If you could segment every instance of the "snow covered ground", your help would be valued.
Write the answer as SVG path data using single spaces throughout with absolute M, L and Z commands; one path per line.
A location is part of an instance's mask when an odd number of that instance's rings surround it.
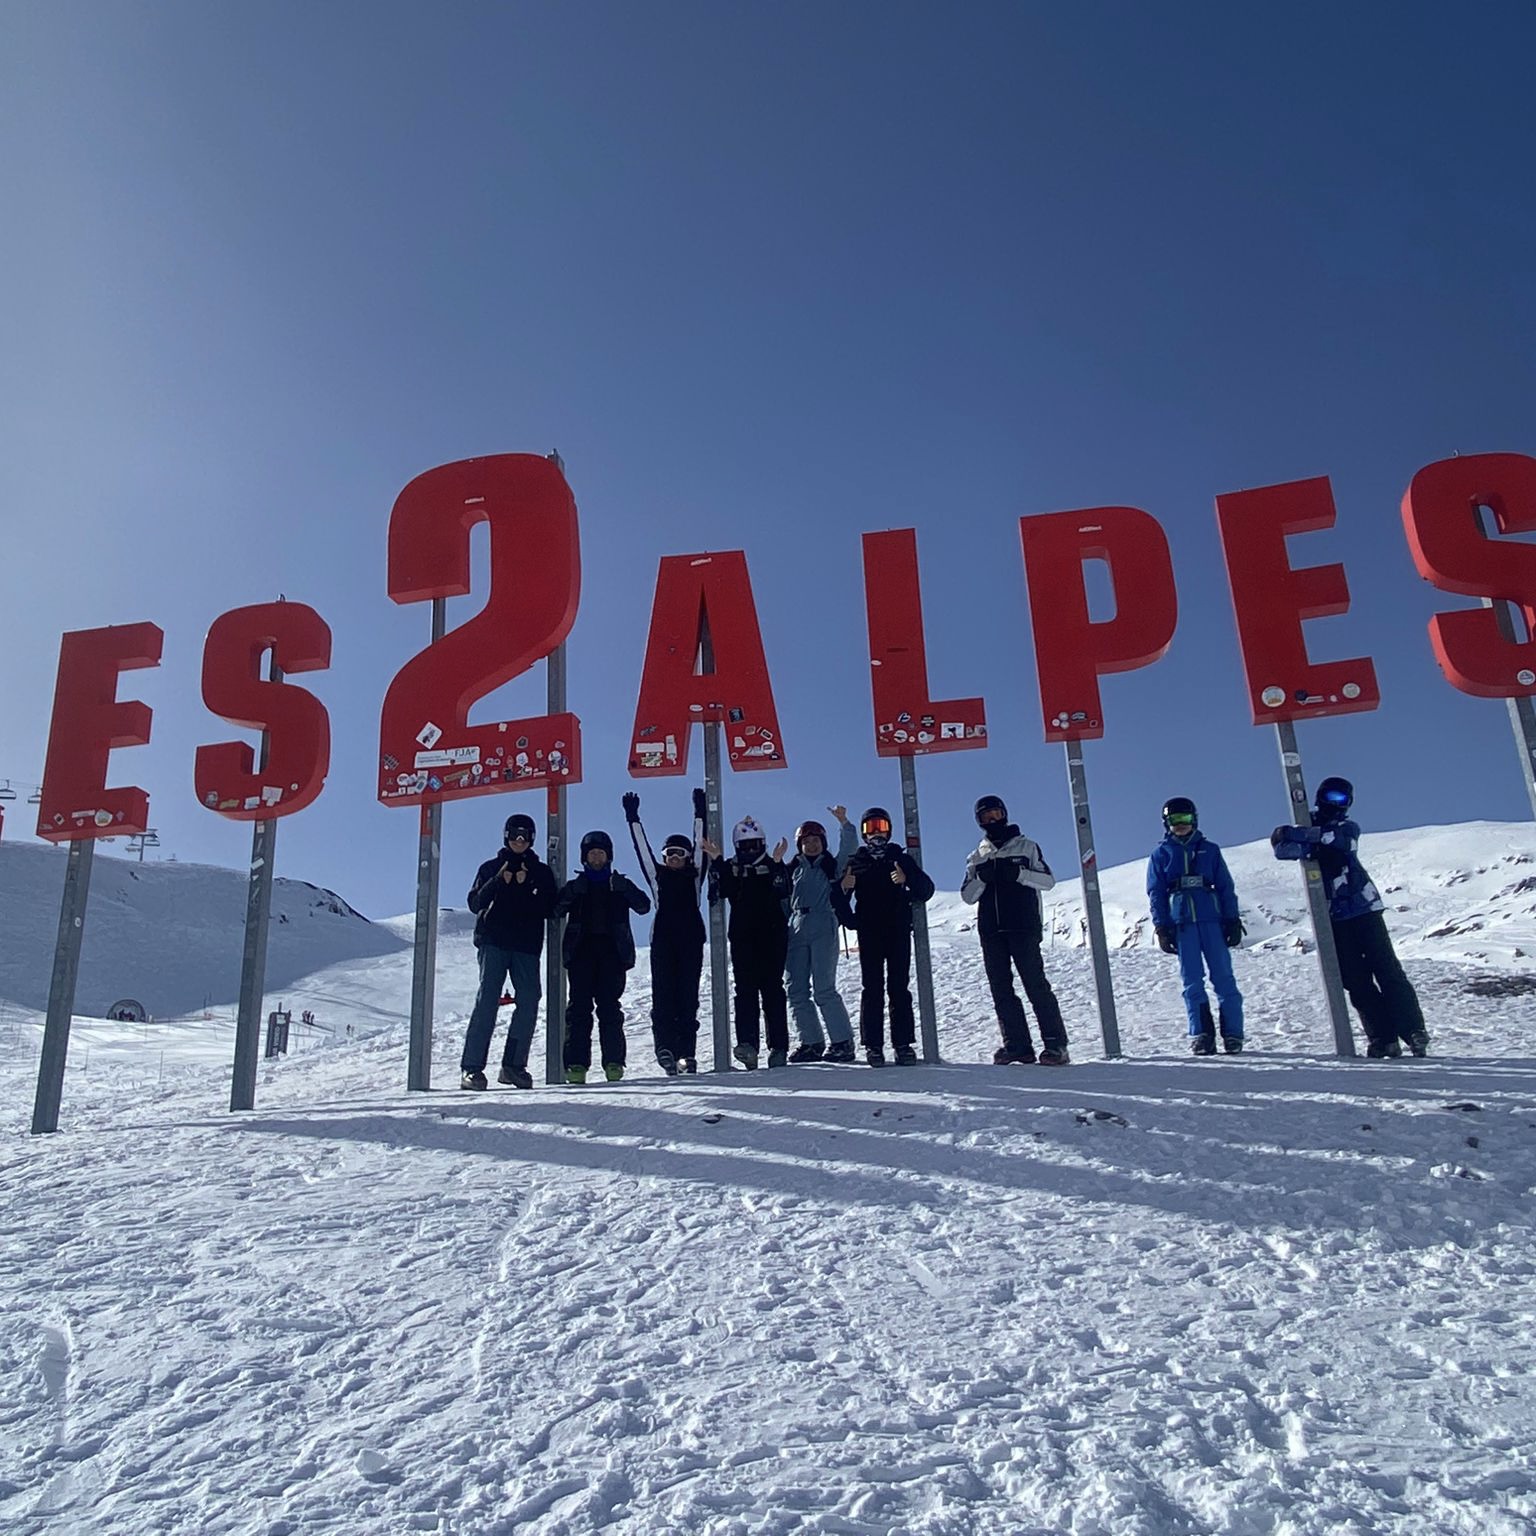
M 1536 1304 L 1536 1054 L 1531 1045 L 1536 919 L 1533 828 L 1482 823 L 1371 838 L 1364 849 L 1435 1035 L 1429 1061 L 1339 1063 L 1330 1057 L 1296 874 L 1258 846 L 1231 853 L 1251 932 L 1237 969 L 1249 1001 L 1250 1056 L 1187 1059 L 1175 969 L 1140 930 L 1139 866 L 1105 874 L 1126 1062 L 1101 1062 L 1073 889 L 1055 893 L 1050 954 L 1079 1064 L 1065 1071 L 982 1066 L 995 1037 L 968 911 L 951 896 L 934 902 L 934 953 L 945 1066 L 878 1072 L 823 1066 L 668 1081 L 648 1065 L 644 952 L 630 991 L 632 1076 L 619 1086 L 451 1092 L 473 975 L 466 922 L 444 917 L 433 1094 L 405 1094 L 406 924 L 340 925 L 337 953 L 283 984 L 282 1000 L 324 1026 L 261 1078 L 254 1114 L 226 1114 L 231 990 L 182 1020 L 142 1028 L 77 1020 L 59 1136 L 29 1137 L 38 1004 L 21 996 L 0 1008 L 0 1526 L 14 1532 L 450 1533 L 965 1536 L 986 1533 L 1524 1533 L 1536 1528 L 1536 1403 L 1530 1323 Z M 121 933 L 104 902 L 86 936 L 102 961 L 150 944 L 168 995 L 204 996 L 202 946 L 240 935 Z M 0 861 L 0 977 L 10 975 L 17 903 L 57 904 Z

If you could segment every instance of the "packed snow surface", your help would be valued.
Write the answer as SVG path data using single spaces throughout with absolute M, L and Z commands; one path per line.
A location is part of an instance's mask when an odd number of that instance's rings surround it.
M 370 924 L 295 886 L 289 924 L 309 923 L 315 963 L 270 986 L 268 1004 L 317 1014 L 286 1060 L 263 1069 L 254 1113 L 227 1113 L 232 988 L 214 980 L 239 961 L 243 876 L 150 865 L 131 883 L 98 859 L 97 887 L 85 938 L 113 995 L 145 995 L 156 1024 L 76 1019 L 59 1135 L 28 1135 L 41 1001 L 0 984 L 0 1525 L 14 1533 L 447 1533 L 963 1536 L 1075 1533 L 1528 1533 L 1536 1524 L 1536 1402 L 1530 1322 L 1536 1303 L 1536 1056 L 1531 1047 L 1536 911 L 1533 828 L 1480 823 L 1367 838 L 1364 852 L 1435 1037 L 1430 1060 L 1334 1060 L 1295 868 L 1275 865 L 1262 845 L 1230 851 L 1250 932 L 1236 964 L 1249 1003 L 1249 1054 L 1189 1060 L 1174 962 L 1150 946 L 1137 865 L 1103 876 L 1125 1061 L 1101 1061 L 1075 887 L 1052 893 L 1049 962 L 1074 1039 L 1071 1069 L 990 1067 L 995 1028 L 967 908 L 942 893 L 932 905 L 942 1064 L 909 1069 L 819 1066 L 666 1080 L 649 1061 L 645 952 L 629 989 L 631 1075 L 621 1084 L 464 1093 L 453 1087 L 474 972 L 467 922 L 444 914 L 432 1094 L 404 1092 L 409 921 Z M 0 982 L 48 971 L 63 863 L 0 858 Z M 212 892 L 222 879 L 235 894 L 234 917 L 215 922 Z

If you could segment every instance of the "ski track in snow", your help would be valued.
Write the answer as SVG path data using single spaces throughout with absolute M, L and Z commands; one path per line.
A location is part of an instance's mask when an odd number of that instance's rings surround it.
M 945 1066 L 879 1072 L 823 1066 L 668 1081 L 649 1064 L 645 954 L 628 993 L 632 1077 L 615 1086 L 405 1094 L 404 956 L 350 958 L 297 983 L 288 1000 L 354 1024 L 359 1038 L 264 1067 L 254 1113 L 227 1115 L 228 1030 L 98 1031 L 88 1068 L 71 1063 L 59 1136 L 26 1135 L 36 1057 L 0 1057 L 0 1524 L 7 1532 L 363 1533 L 950 1536 L 1528 1532 L 1536 1527 L 1536 1394 L 1529 1320 L 1536 1309 L 1536 1069 L 1525 997 L 1468 995 L 1464 965 L 1411 959 L 1436 1041 L 1430 1061 L 1335 1062 L 1309 957 L 1282 950 L 1240 952 L 1253 1052 L 1238 1059 L 1187 1060 L 1173 962 L 1138 949 L 1114 956 L 1128 1062 L 1097 1062 L 1091 971 L 1080 949 L 1048 953 L 1080 1063 L 1069 1070 L 986 1067 L 995 1032 L 974 941 L 939 907 L 933 941 Z M 462 933 L 442 945 L 434 1081 L 453 1084 L 473 978 Z M 165 1051 L 158 1075 L 131 1064 Z

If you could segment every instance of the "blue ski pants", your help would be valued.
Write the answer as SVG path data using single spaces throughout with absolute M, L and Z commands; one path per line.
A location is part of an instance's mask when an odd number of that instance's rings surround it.
M 788 1002 L 801 1045 L 823 1045 L 828 1036 L 834 1044 L 852 1041 L 851 1018 L 836 986 L 840 947 L 838 928 L 834 919 L 790 930 L 785 973 Z M 822 1020 L 826 1026 L 825 1037 L 822 1028 Z
M 1211 1031 L 1204 971 L 1208 971 L 1219 1004 L 1221 1034 L 1239 1038 L 1243 1037 L 1243 1000 L 1234 976 L 1230 954 L 1223 935 L 1223 925 L 1218 921 L 1199 921 L 1179 925 L 1177 929 L 1178 956 L 1188 1021 L 1188 1032 L 1191 1038 Z
M 514 1006 L 503 1056 L 504 1068 L 526 1068 L 542 991 L 541 956 L 485 944 L 479 950 L 480 983 L 467 1028 L 461 1063 L 461 1071 L 484 1071 L 505 981 L 510 977 Z

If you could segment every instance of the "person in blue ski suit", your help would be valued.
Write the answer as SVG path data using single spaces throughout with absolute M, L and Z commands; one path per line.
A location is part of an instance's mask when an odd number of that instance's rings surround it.
M 1197 1055 L 1215 1055 L 1217 1031 L 1204 984 L 1207 969 L 1218 999 L 1220 1032 L 1224 1049 L 1229 1055 L 1242 1051 L 1244 1040 L 1243 999 L 1234 975 L 1229 950 L 1240 944 L 1243 931 L 1234 884 L 1219 846 L 1200 832 L 1195 802 L 1183 796 L 1171 798 L 1163 807 L 1164 838 L 1149 858 L 1146 882 L 1158 947 L 1178 956 L 1192 1050 Z
M 826 827 L 818 821 L 804 821 L 795 831 L 795 854 L 788 864 L 790 875 L 788 947 L 784 966 L 789 1007 L 800 1042 L 788 1057 L 790 1064 L 824 1060 L 849 1064 L 855 1060 L 851 1019 L 837 986 L 841 919 L 847 902 L 839 882 L 858 846 L 858 836 L 842 805 L 828 807 L 840 827 L 836 856 L 828 852 Z
M 1316 859 L 1329 900 L 1330 922 L 1343 986 L 1358 1014 L 1367 1037 L 1368 1058 L 1400 1057 L 1405 1044 L 1414 1056 L 1428 1055 L 1429 1039 L 1417 994 L 1397 958 L 1383 917 L 1384 903 L 1357 856 L 1360 828 L 1348 815 L 1353 801 L 1353 787 L 1345 778 L 1327 777 L 1318 786 L 1310 825 L 1277 827 L 1270 838 L 1277 859 Z

